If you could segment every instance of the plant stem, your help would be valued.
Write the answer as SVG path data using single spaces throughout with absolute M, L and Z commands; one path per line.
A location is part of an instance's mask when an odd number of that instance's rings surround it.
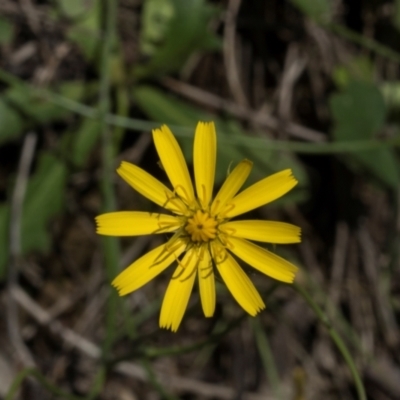
M 352 42 L 370 50 L 386 58 L 396 62 L 400 64 L 400 54 L 396 51 L 380 43 L 373 39 L 364 36 L 344 26 L 339 24 L 335 24 L 331 23 L 327 24 L 322 23 L 323 27 L 344 38 Z
M 102 134 L 102 172 L 101 187 L 103 198 L 103 211 L 107 212 L 115 209 L 115 199 L 113 186 L 114 154 L 114 148 L 110 130 L 105 116 L 110 112 L 110 59 L 112 55 L 112 50 L 113 38 L 115 33 L 117 0 L 103 0 L 103 15 L 105 22 L 105 27 L 100 64 L 100 83 L 98 113 L 100 119 Z M 108 359 L 114 341 L 116 321 L 117 295 L 113 290 L 108 297 L 106 315 L 106 335 L 103 347 L 103 358 Z M 119 259 L 119 244 L 116 238 L 112 237 L 103 237 L 106 274 L 109 282 L 116 276 Z
M 258 316 L 251 320 L 251 323 L 256 341 L 257 346 L 268 380 L 271 386 L 273 392 L 276 399 L 283 399 L 281 388 L 279 376 L 274 359 L 268 339 L 266 334 L 263 329 L 262 325 Z
M 56 396 L 63 398 L 67 400 L 84 400 L 87 398 L 72 395 L 63 391 L 46 379 L 40 372 L 35 369 L 31 368 L 26 368 L 19 373 L 14 380 L 8 392 L 5 397 L 5 400 L 13 400 L 16 394 L 23 382 L 26 378 L 31 376 L 35 378 L 41 385 L 51 393 Z
M 300 294 L 314 312 L 318 319 L 326 328 L 331 338 L 340 352 L 349 368 L 353 377 L 357 392 L 359 400 L 367 400 L 364 386 L 353 359 L 343 340 L 341 338 L 337 332 L 333 327 L 329 319 L 320 307 L 316 304 L 312 298 L 305 289 L 300 286 L 296 284 L 293 284 L 293 288 Z

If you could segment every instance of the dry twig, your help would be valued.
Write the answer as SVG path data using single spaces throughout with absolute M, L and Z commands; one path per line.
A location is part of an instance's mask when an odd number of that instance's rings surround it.
M 238 104 L 224 99 L 211 93 L 172 78 L 164 78 L 162 82 L 165 87 L 187 98 L 206 106 L 227 112 L 236 117 L 256 125 L 277 131 L 282 129 L 280 120 L 274 116 L 264 113 L 259 113 L 252 110 L 247 107 Z M 289 121 L 284 124 L 283 129 L 291 136 L 314 142 L 323 142 L 327 140 L 325 134 Z
M 228 85 L 235 100 L 239 104 L 243 106 L 247 106 L 248 102 L 241 83 L 240 72 L 239 74 L 237 58 L 235 38 L 236 34 L 236 19 L 241 4 L 241 0 L 229 0 L 228 7 L 226 14 L 226 19 L 224 32 L 223 51 L 226 74 Z
M 18 283 L 18 271 L 21 265 L 21 230 L 23 206 L 28 179 L 29 172 L 33 158 L 36 144 L 37 136 L 33 133 L 29 133 L 26 137 L 23 146 L 18 169 L 17 177 L 12 197 L 10 223 L 10 262 L 8 272 L 8 284 L 9 294 Z M 18 318 L 18 310 L 16 304 L 11 295 L 8 297 L 7 310 L 7 323 L 9 338 L 23 364 L 27 367 L 31 367 L 35 366 L 35 362 L 30 352 L 23 342 L 21 335 Z
M 101 349 L 95 344 L 81 336 L 58 321 L 51 319 L 51 315 L 37 303 L 24 291 L 19 286 L 14 286 L 11 291 L 11 294 L 17 303 L 40 324 L 47 326 L 52 333 L 62 338 L 65 343 L 79 350 L 85 355 L 98 360 L 101 356 Z M 225 386 L 203 382 L 190 378 L 175 376 L 168 373 L 156 372 L 157 380 L 164 385 L 178 392 L 191 392 L 206 397 L 210 397 L 229 400 L 233 398 L 235 394 L 234 389 Z M 122 361 L 115 365 L 114 370 L 125 375 L 139 380 L 145 382 L 149 381 L 149 377 L 145 369 L 141 366 L 132 362 Z M 244 400 L 274 400 L 268 396 L 254 393 L 245 392 L 242 398 Z

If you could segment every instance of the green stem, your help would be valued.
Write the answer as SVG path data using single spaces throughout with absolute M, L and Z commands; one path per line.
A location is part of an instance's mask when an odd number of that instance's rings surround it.
M 264 331 L 260 321 L 259 317 L 254 317 L 251 321 L 252 328 L 255 336 L 256 342 L 268 380 L 270 384 L 276 399 L 283 399 L 280 383 L 279 375 L 277 370 L 272 352 L 269 343 L 268 338 Z
M 342 25 L 336 24 L 331 23 L 327 24 L 322 23 L 322 26 L 350 41 L 361 46 L 370 50 L 386 58 L 396 62 L 400 64 L 400 54 L 397 52 L 373 39 L 364 36 Z
M 152 348 L 148 347 L 143 349 L 144 356 L 149 359 L 161 357 L 177 355 L 182 354 L 186 354 L 192 352 L 210 344 L 217 343 L 228 333 L 240 324 L 248 315 L 247 314 L 243 314 L 231 322 L 226 328 L 219 332 L 212 334 L 208 338 L 198 342 L 189 345 L 176 347 L 156 348 Z
M 110 59 L 112 55 L 112 45 L 115 32 L 117 0 L 103 0 L 103 14 L 105 21 L 105 27 L 100 64 L 101 69 L 98 113 L 97 115 L 100 119 L 102 135 L 102 172 L 101 187 L 103 198 L 103 210 L 108 211 L 115 210 L 116 204 L 113 185 L 114 161 L 114 149 L 110 130 L 105 116 L 110 112 Z M 114 341 L 116 324 L 117 294 L 112 290 L 107 302 L 106 321 L 106 335 L 103 347 L 103 358 L 108 359 Z M 106 273 L 109 282 L 116 276 L 119 259 L 119 245 L 117 239 L 112 237 L 104 237 L 103 239 Z
M 127 353 L 122 357 L 113 359 L 110 364 L 113 365 L 121 361 L 133 358 L 141 358 L 152 359 L 160 357 L 171 356 L 188 353 L 199 349 L 205 346 L 217 343 L 228 333 L 238 326 L 249 314 L 244 313 L 233 320 L 222 329 L 214 332 L 205 339 L 185 346 L 174 346 L 161 348 L 147 347 L 143 346 L 142 343 L 153 335 L 152 333 L 146 335 L 145 337 L 139 337 L 132 341 L 131 346 L 135 348 L 134 352 Z M 272 285 L 263 295 L 263 298 L 268 299 L 275 291 L 280 286 L 277 283 Z M 157 335 L 157 331 L 152 332 Z
M 34 378 L 46 389 L 51 393 L 56 396 L 63 398 L 67 400 L 86 400 L 86 398 L 72 395 L 63 391 L 46 379 L 40 372 L 35 369 L 28 368 L 23 370 L 17 375 L 12 384 L 8 392 L 5 397 L 5 400 L 13 400 L 23 382 L 26 378 L 30 376 Z
M 92 388 L 89 393 L 85 398 L 85 400 L 93 400 L 98 397 L 104 385 L 106 377 L 106 368 L 103 366 L 101 366 L 96 375 Z
M 247 314 L 243 314 L 234 320 L 223 330 L 212 334 L 205 339 L 185 346 L 174 346 L 161 348 L 147 347 L 141 345 L 142 342 L 152 336 L 154 334 L 149 334 L 144 337 L 140 337 L 134 340 L 130 345 L 138 347 L 132 352 L 130 352 L 121 357 L 113 359 L 110 365 L 113 365 L 121 361 L 134 358 L 142 358 L 148 360 L 163 357 L 172 356 L 189 353 L 209 345 L 216 343 L 228 333 L 242 322 L 245 317 L 247 317 Z M 154 331 L 155 335 L 160 331 Z
M 142 365 L 146 371 L 149 379 L 149 381 L 159 394 L 162 399 L 169 400 L 179 400 L 178 398 L 170 393 L 168 393 L 158 380 L 150 364 L 147 360 L 143 360 L 145 361 L 142 361 Z
M 267 148 L 272 151 L 285 151 L 294 152 L 300 154 L 343 154 L 374 150 L 385 148 L 395 148 L 400 147 L 400 139 L 397 135 L 387 139 L 378 140 L 374 139 L 370 140 L 361 140 L 338 142 L 308 143 L 289 141 L 270 140 L 256 137 L 240 136 L 230 135 L 229 141 L 225 139 L 220 139 L 221 144 L 228 143 L 249 148 L 260 148 L 260 146 Z M 21 88 L 35 94 L 40 98 L 48 101 L 77 114 L 87 118 L 100 119 L 109 125 L 115 126 L 137 131 L 149 131 L 159 126 L 159 122 L 151 122 L 143 120 L 124 117 L 107 112 L 100 114 L 98 109 L 86 105 L 46 90 L 34 88 L 8 73 L 0 69 L 0 81 L 4 82 L 12 86 Z M 186 137 L 191 137 L 193 133 L 192 127 L 186 127 L 170 125 L 170 127 L 177 136 Z
M 293 288 L 300 294 L 314 312 L 320 322 L 324 325 L 328 332 L 331 338 L 342 355 L 352 374 L 358 395 L 358 400 L 367 400 L 364 386 L 353 359 L 343 340 L 341 338 L 337 332 L 333 327 L 329 319 L 320 307 L 316 304 L 312 298 L 305 289 L 300 286 L 296 284 L 293 284 Z

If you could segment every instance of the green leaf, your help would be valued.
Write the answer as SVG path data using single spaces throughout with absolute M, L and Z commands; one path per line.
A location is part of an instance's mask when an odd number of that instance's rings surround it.
M 359 81 L 350 81 L 346 89 L 340 93 L 333 94 L 330 99 L 330 106 L 335 123 L 333 134 L 336 141 L 346 141 L 363 140 L 373 138 L 384 125 L 386 114 L 386 109 L 384 100 L 382 95 L 376 86 L 371 83 Z M 353 154 L 354 159 L 361 164 L 388 186 L 397 187 L 399 180 L 399 166 L 393 149 L 378 149 L 376 150 L 359 152 Z
M 68 115 L 70 111 L 40 97 L 36 94 L 18 87 L 14 87 L 6 91 L 5 98 L 8 102 L 14 106 L 16 110 L 20 111 L 25 117 L 29 117 L 31 120 L 41 124 L 49 122 L 58 119 L 63 118 Z M 90 89 L 84 85 L 80 80 L 75 82 L 69 82 L 61 84 L 58 91 L 64 97 L 74 100 L 80 100 L 84 95 L 88 95 Z
M 62 14 L 71 19 L 80 17 L 88 11 L 92 5 L 90 4 L 93 2 L 86 0 L 85 1 L 79 0 L 57 0 L 57 3 L 60 10 Z
M 394 11 L 392 15 L 393 15 L 393 24 L 399 31 L 400 29 L 400 0 L 395 0 L 394 3 Z
M 26 194 L 23 214 L 22 231 L 22 248 L 25 255 L 28 251 L 37 250 L 47 252 L 50 248 L 50 237 L 48 231 L 48 224 L 51 218 L 62 210 L 64 203 L 65 189 L 67 173 L 67 168 L 63 162 L 53 155 L 44 152 L 39 158 L 39 162 L 37 170 L 29 183 Z
M 216 13 L 216 9 L 202 0 L 146 0 L 144 7 L 141 36 L 141 50 L 146 54 L 151 55 L 151 59 L 145 64 L 141 65 L 134 70 L 135 75 L 139 77 L 156 76 L 180 69 L 191 54 L 200 50 L 216 49 L 220 47 L 220 41 L 208 28 L 211 17 Z
M 336 125 L 334 131 L 334 136 L 336 140 L 360 140 L 372 138 L 383 126 L 386 115 L 386 109 L 383 97 L 377 87 L 371 83 L 356 81 L 351 81 L 346 90 L 340 93 L 333 94 L 330 99 L 330 105 Z
M 305 14 L 309 17 L 318 21 L 328 22 L 331 16 L 331 0 L 291 0 L 291 2 Z
M 368 82 L 372 84 L 374 77 L 374 65 L 368 57 L 361 56 L 353 58 L 350 62 L 340 65 L 334 69 L 333 74 L 333 79 L 335 83 L 340 89 L 344 90 L 349 83 L 353 81 L 363 81 Z
M 141 16 L 142 26 L 140 37 L 140 50 L 144 55 L 151 56 L 156 52 L 158 48 L 164 41 L 170 24 L 175 12 L 173 0 L 146 0 L 143 4 L 143 11 Z
M 1 98 L 0 99 L 0 144 L 16 138 L 23 132 L 24 125 L 22 117 L 17 111 Z
M 63 162 L 58 159 L 53 155 L 44 152 L 39 158 L 37 170 L 29 181 L 26 194 L 23 208 L 21 234 L 22 254 L 24 255 L 32 251 L 49 252 L 51 245 L 51 234 L 49 236 L 48 225 L 51 220 L 57 213 L 61 211 L 64 205 L 67 170 Z M 4 205 L 0 207 L 0 271 L 4 272 L 8 254 L 9 242 L 8 237 L 9 211 L 9 207 Z
M 3 17 L 0 16 L 0 44 L 6 44 L 4 45 L 10 44 L 14 37 L 15 30 L 14 28 L 14 24 L 7 19 Z
M 300 183 L 299 187 L 306 187 L 309 180 L 304 169 L 294 155 L 284 152 L 276 152 L 264 147 L 240 147 L 231 142 L 234 137 L 247 135 L 242 130 L 239 124 L 232 120 L 224 120 L 175 98 L 153 87 L 142 85 L 134 88 L 133 95 L 139 107 L 153 120 L 166 124 L 190 127 L 194 130 L 198 121 L 214 121 L 216 126 L 218 138 L 218 153 L 216 173 L 216 183 L 221 184 L 232 167 L 245 158 L 251 159 L 254 163 L 252 176 L 249 183 L 285 168 L 292 168 L 295 175 Z M 187 161 L 192 162 L 193 144 L 193 136 L 188 137 L 179 135 L 179 129 L 173 129 L 177 135 Z M 248 135 L 248 142 L 251 143 L 252 137 Z M 290 197 L 286 197 L 290 202 Z
M 13 87 L 5 91 L 2 98 L 0 98 L 0 144 L 17 138 L 25 131 L 34 127 L 38 124 L 42 124 L 64 118 L 71 114 L 70 111 L 38 96 L 34 92 L 25 90 L 19 87 Z M 86 97 L 96 93 L 97 85 L 84 84 L 80 81 L 68 82 L 60 85 L 58 92 L 64 97 L 72 100 L 79 101 Z
M 386 104 L 389 109 L 399 110 L 400 108 L 400 81 L 386 81 L 381 84 L 381 85 L 380 89 Z
M 81 125 L 77 131 L 73 133 L 74 143 L 72 149 L 72 162 L 77 166 L 84 166 L 87 158 L 95 145 L 96 144 L 101 133 L 101 125 L 99 121 L 90 119 L 84 119 L 81 124 Z
M 95 59 L 98 47 L 101 43 L 101 28 L 100 7 L 101 5 L 100 0 L 91 0 L 91 7 L 87 7 L 87 12 L 82 15 L 69 29 L 67 35 L 68 39 L 76 44 L 81 50 L 88 61 L 92 61 Z M 66 0 L 69 4 L 69 0 Z

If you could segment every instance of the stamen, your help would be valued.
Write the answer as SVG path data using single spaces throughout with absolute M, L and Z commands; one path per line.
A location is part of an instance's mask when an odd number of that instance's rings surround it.
M 212 258 L 214 261 L 214 262 L 218 264 L 224 262 L 227 258 L 228 256 L 225 247 L 217 245 L 215 245 L 212 247 L 213 251 Z
M 223 219 L 227 218 L 226 215 L 228 213 L 234 209 L 235 208 L 235 204 L 231 203 L 227 205 L 226 205 L 222 212 L 221 212 L 218 214 L 219 218 Z
M 230 238 L 226 235 L 219 235 L 218 238 L 224 247 L 225 248 L 233 249 L 234 247 L 234 246 L 229 239 Z
M 210 213 L 212 213 L 210 214 L 214 216 L 215 214 L 215 210 L 218 209 L 220 204 L 220 200 L 215 200 L 214 205 L 213 203 Z
M 178 272 L 177 275 L 173 275 L 171 279 L 176 279 L 180 277 L 186 269 L 187 267 L 190 263 L 193 258 L 194 254 L 194 252 L 192 252 L 189 257 L 187 261 L 186 260 L 186 265 L 182 263 L 182 260 L 177 260 L 178 265 L 181 267 L 181 271 Z
M 188 194 L 186 190 L 183 186 L 179 184 L 180 185 L 178 185 L 174 187 L 174 191 L 179 197 L 180 198 L 185 202 L 188 207 L 190 203 L 189 199 L 190 201 Z M 178 194 L 178 189 L 182 190 L 183 194 L 183 196 Z
M 226 228 L 223 224 L 219 226 L 220 231 L 227 235 L 233 236 L 237 231 L 237 230 L 233 228 L 228 228 L 230 227 Z
M 175 209 L 171 209 L 171 211 L 185 215 L 187 212 L 187 208 L 186 206 L 180 198 L 179 196 L 175 196 L 169 197 L 169 192 L 165 193 L 167 200 L 163 205 L 164 209 L 169 203 L 173 204 L 171 205 L 177 208 Z
M 201 276 L 202 279 L 206 279 L 212 275 L 213 275 L 213 267 L 211 263 L 210 262 L 210 267 L 209 267 L 206 269 L 205 270 L 209 269 L 210 270 L 209 273 L 208 272 L 205 276 Z
M 179 235 L 179 232 L 176 232 L 171 238 L 165 245 L 163 251 L 158 255 L 154 261 L 153 265 L 156 265 L 166 260 L 166 258 L 170 255 L 175 253 L 175 251 L 183 244 L 178 242 L 178 238 L 184 241 L 181 235 Z M 188 245 L 188 242 L 185 244 Z M 175 259 L 177 259 L 176 256 Z
M 159 229 L 155 230 L 152 234 L 156 234 L 166 232 L 170 232 L 169 229 L 169 228 L 176 227 L 177 229 L 182 225 L 178 223 L 166 222 L 161 222 L 159 221 L 158 223 Z
M 188 276 L 188 277 L 185 278 L 180 281 L 183 282 L 187 280 L 192 277 L 192 276 L 196 271 L 198 268 L 199 261 L 197 261 L 197 262 L 194 266 L 192 270 Z
M 209 265 L 207 267 L 203 268 L 201 268 L 201 272 L 206 271 L 210 271 L 203 276 L 201 276 L 202 279 L 206 279 L 207 278 L 211 275 L 213 274 L 213 266 L 214 268 L 212 257 L 210 253 Z M 210 251 L 210 249 L 207 250 Z M 200 271 L 199 272 L 200 274 Z

